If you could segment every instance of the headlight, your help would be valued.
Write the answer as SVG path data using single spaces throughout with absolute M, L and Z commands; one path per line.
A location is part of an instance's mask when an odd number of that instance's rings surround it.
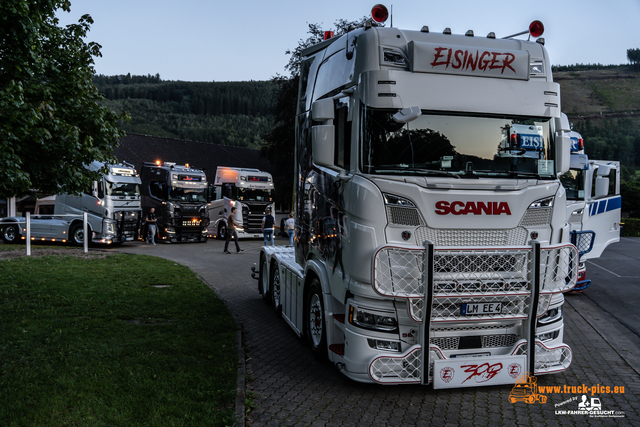
M 415 207 L 414 203 L 408 199 L 398 196 L 392 194 L 384 193 L 383 194 L 384 199 L 386 205 L 396 205 L 406 207 Z
M 106 234 L 115 234 L 115 224 L 111 222 L 106 222 L 105 225 L 106 230 Z
M 534 208 L 543 208 L 552 207 L 553 205 L 554 200 L 554 196 L 546 198 L 537 200 L 530 204 L 529 209 Z
M 538 325 L 544 325 L 555 322 L 556 321 L 562 318 L 562 311 L 561 307 L 557 307 L 549 310 L 541 317 L 538 320 Z
M 397 332 L 398 328 L 397 325 L 397 320 L 393 317 L 386 315 L 377 314 L 366 311 L 352 305 L 351 304 L 349 314 L 349 323 L 360 328 L 384 332 Z

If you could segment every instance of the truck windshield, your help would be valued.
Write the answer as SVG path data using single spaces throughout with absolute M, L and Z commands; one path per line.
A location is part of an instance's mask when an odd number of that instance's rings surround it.
M 584 200 L 584 174 L 582 170 L 576 170 L 572 169 L 560 177 L 561 182 L 564 187 L 566 191 L 566 196 L 568 200 Z
M 266 189 L 257 189 L 245 188 L 237 187 L 237 199 L 243 201 L 266 201 L 271 202 L 273 194 L 272 195 L 272 190 Z
M 206 189 L 202 188 L 190 188 L 174 187 L 170 187 L 169 196 L 169 201 L 180 202 L 200 202 L 207 203 Z
M 108 196 L 139 196 L 140 194 L 139 185 L 134 183 L 126 183 L 112 182 L 106 181 L 106 188 Z
M 423 111 L 421 116 L 406 124 L 396 123 L 392 117 L 398 110 L 382 110 L 363 107 L 361 132 L 362 148 L 361 168 L 364 173 L 373 174 L 427 175 L 475 179 L 484 177 L 497 178 L 554 178 L 554 135 L 553 120 L 546 118 L 469 115 L 444 115 Z

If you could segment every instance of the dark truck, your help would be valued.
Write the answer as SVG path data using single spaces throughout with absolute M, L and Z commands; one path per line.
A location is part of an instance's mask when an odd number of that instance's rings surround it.
M 145 217 L 153 207 L 157 217 L 157 232 L 156 240 L 169 243 L 186 242 L 206 242 L 209 219 L 207 211 L 208 185 L 204 171 L 192 168 L 188 164 L 182 165 L 167 162 L 143 163 L 141 175 L 142 183 L 142 207 Z M 142 232 L 143 237 L 147 234 Z

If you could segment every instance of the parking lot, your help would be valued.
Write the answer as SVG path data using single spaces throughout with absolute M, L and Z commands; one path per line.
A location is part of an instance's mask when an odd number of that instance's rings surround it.
M 568 295 L 565 307 L 565 341 L 573 350 L 573 363 L 568 370 L 559 374 L 538 377 L 538 386 L 559 386 L 548 394 L 546 403 L 509 402 L 510 386 L 502 386 L 444 390 L 433 390 L 431 386 L 385 386 L 357 383 L 348 379 L 330 364 L 317 362 L 305 344 L 263 301 L 257 290 L 257 282 L 250 277 L 250 267 L 257 262 L 261 240 L 241 241 L 242 253 L 223 254 L 224 242 L 215 239 L 203 244 L 158 245 L 154 246 L 136 243 L 108 250 L 156 255 L 189 266 L 224 300 L 243 328 L 246 363 L 246 400 L 252 407 L 244 421 L 250 426 L 313 426 L 466 425 L 470 426 L 499 425 L 640 425 L 640 339 L 624 322 L 625 314 L 618 311 L 615 304 L 633 311 L 640 280 L 640 238 L 623 238 L 621 242 L 610 247 L 601 258 L 588 266 L 588 276 L 595 282 L 584 293 Z M 584 395 L 587 401 L 600 405 L 601 412 L 578 411 Z M 287 244 L 280 237 L 275 244 Z

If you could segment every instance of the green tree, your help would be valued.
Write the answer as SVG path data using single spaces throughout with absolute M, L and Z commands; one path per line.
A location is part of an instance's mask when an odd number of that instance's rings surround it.
M 640 49 L 636 48 L 634 49 L 628 49 L 627 52 L 627 57 L 629 61 L 634 67 L 636 70 L 640 70 Z
M 317 24 L 308 24 L 308 36 L 306 40 L 299 39 L 297 48 L 284 52 L 291 57 L 284 69 L 290 72 L 290 77 L 277 76 L 272 79 L 277 88 L 274 97 L 274 129 L 264 137 L 261 151 L 261 155 L 269 160 L 274 166 L 275 173 L 274 178 L 278 189 L 276 196 L 278 202 L 288 206 L 292 201 L 294 170 L 295 135 L 296 109 L 299 75 L 302 52 L 306 48 L 324 41 L 324 30 Z M 334 33 L 336 37 L 362 24 L 368 19 L 364 17 L 358 21 L 337 20 L 334 24 L 335 28 Z
M 0 10 L 0 193 L 6 197 L 31 194 L 35 189 L 54 194 L 63 193 L 80 193 L 99 173 L 89 171 L 83 166 L 95 160 L 110 161 L 117 141 L 124 134 L 115 126 L 119 116 L 97 103 L 103 98 L 92 83 L 94 58 L 100 55 L 100 44 L 84 41 L 93 21 L 89 15 L 84 15 L 77 24 L 60 27 L 55 12 L 59 9 L 70 12 L 70 0 L 1 0 Z

